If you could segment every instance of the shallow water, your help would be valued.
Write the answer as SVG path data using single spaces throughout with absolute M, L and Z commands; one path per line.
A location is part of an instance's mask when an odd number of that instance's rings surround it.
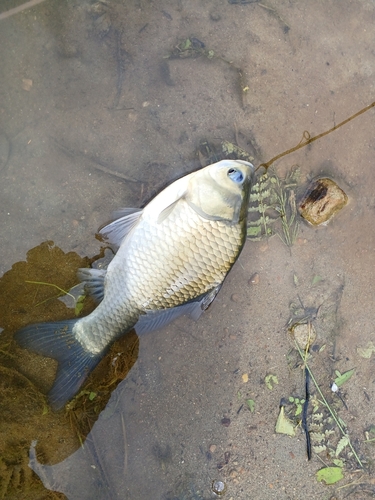
M 47 1 L 0 21 L 2 56 L 0 94 L 0 229 L 3 236 L 0 251 L 1 295 L 0 340 L 4 426 L 0 431 L 0 498 L 65 498 L 48 487 L 71 498 L 182 499 L 212 498 L 212 481 L 225 481 L 227 499 L 369 498 L 374 495 L 373 473 L 374 450 L 365 433 L 375 421 L 374 353 L 368 360 L 357 353 L 373 339 L 374 229 L 374 108 L 323 138 L 277 161 L 275 167 L 282 176 L 296 163 L 302 169 L 297 198 L 310 178 L 321 174 L 331 176 L 349 196 L 349 204 L 325 227 L 313 228 L 301 222 L 298 238 L 290 251 L 277 236 L 257 242 L 249 241 L 210 310 L 196 323 L 184 318 L 157 333 L 121 344 L 88 388 L 94 392 L 120 352 L 139 356 L 123 366 L 107 396 L 130 368 L 127 377 L 120 383 L 87 438 L 84 449 L 78 448 L 102 408 L 78 408 L 73 423 L 69 414 L 50 414 L 43 398 L 53 381 L 54 362 L 25 352 L 9 342 L 15 330 L 27 322 L 75 315 L 57 300 L 39 303 L 57 294 L 38 285 L 25 287 L 25 280 L 52 282 L 66 289 L 76 283 L 74 276 L 82 257 L 99 255 L 100 244 L 93 235 L 118 206 L 140 206 L 166 183 L 199 166 L 195 150 L 202 139 L 230 140 L 251 153 L 259 164 L 298 144 L 306 130 L 313 136 L 329 129 L 374 101 L 374 34 L 375 4 L 371 1 L 321 2 L 317 0 L 238 4 L 194 1 L 63 2 Z M 312 319 L 319 336 L 309 364 L 324 394 L 347 426 L 353 447 L 365 467 L 362 471 L 347 447 L 336 457 L 339 433 L 320 407 L 325 431 L 330 424 L 335 433 L 325 440 L 326 450 L 307 462 L 305 436 L 299 427 L 294 438 L 274 433 L 281 398 L 304 397 L 304 379 L 286 327 L 293 303 L 318 312 Z M 316 482 L 315 473 L 338 458 L 344 459 L 344 479 L 331 487 Z M 189 36 L 203 42 L 207 53 L 197 57 L 166 59 Z M 355 367 L 355 374 L 340 390 L 346 406 L 329 390 L 338 369 L 341 373 Z M 38 440 L 32 464 L 45 486 L 27 466 L 31 441 Z M 5 274 L 34 247 L 28 266 L 20 264 Z M 271 373 L 279 382 L 270 390 L 264 380 Z M 0 2 L 0 12 L 23 2 Z M 253 413 L 247 405 L 249 398 L 256 404 Z

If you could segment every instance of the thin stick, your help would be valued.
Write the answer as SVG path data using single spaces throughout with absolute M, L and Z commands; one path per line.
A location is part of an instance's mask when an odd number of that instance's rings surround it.
M 5 19 L 22 11 L 28 9 L 37 5 L 46 0 L 31 0 L 17 7 L 8 10 L 0 14 L 0 20 L 1 20 Z

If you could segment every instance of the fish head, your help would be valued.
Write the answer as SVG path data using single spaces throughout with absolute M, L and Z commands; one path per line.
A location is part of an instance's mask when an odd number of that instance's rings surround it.
M 189 184 L 185 198 L 189 205 L 203 217 L 212 220 L 225 220 L 232 224 L 246 221 L 247 217 L 249 197 L 254 168 L 252 164 L 248 162 L 240 160 L 224 160 L 208 166 L 196 172 L 190 179 Z

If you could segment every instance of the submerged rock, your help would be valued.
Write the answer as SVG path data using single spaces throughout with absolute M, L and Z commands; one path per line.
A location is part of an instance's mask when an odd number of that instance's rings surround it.
M 328 178 L 317 178 L 310 183 L 302 199 L 299 204 L 299 211 L 302 217 L 314 226 L 326 223 L 340 210 L 346 205 L 348 198 L 344 191 L 332 180 Z

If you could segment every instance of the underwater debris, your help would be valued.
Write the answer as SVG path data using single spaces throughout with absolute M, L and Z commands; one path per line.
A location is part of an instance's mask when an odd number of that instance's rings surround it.
M 308 349 L 315 341 L 317 336 L 316 331 L 313 324 L 309 321 L 303 323 L 299 322 L 293 323 L 289 328 L 290 333 L 293 335 L 294 339 L 302 350 Z
M 294 426 L 292 422 L 285 416 L 285 413 L 284 406 L 281 406 L 280 409 L 279 415 L 276 423 L 275 430 L 276 433 L 285 434 L 291 436 L 295 436 Z
M 295 199 L 295 190 L 299 179 L 300 171 L 298 166 L 293 166 L 284 179 L 280 178 L 275 171 L 267 172 L 261 175 L 256 183 L 252 187 L 250 194 L 249 212 L 248 221 L 248 238 L 257 240 L 277 234 L 286 246 L 291 247 L 294 243 L 298 234 L 299 222 L 297 217 L 297 213 Z
M 276 195 L 272 187 L 269 174 L 265 173 L 259 177 L 257 182 L 253 185 L 250 193 L 248 213 L 248 220 L 247 237 L 254 240 L 259 240 L 266 236 L 268 237 L 274 234 L 271 225 L 279 216 L 272 210 L 276 201 Z
M 286 246 L 291 247 L 295 242 L 298 232 L 299 226 L 297 217 L 297 212 L 295 198 L 295 190 L 297 186 L 300 175 L 300 170 L 298 166 L 293 166 L 284 179 L 280 179 L 275 172 L 271 174 L 271 183 L 273 183 L 276 195 L 276 201 L 275 210 L 279 213 L 280 217 L 282 232 L 278 231 L 277 233 Z
M 343 468 L 335 466 L 337 467 L 326 467 L 321 469 L 316 473 L 316 477 L 319 482 L 323 482 L 328 485 L 335 483 L 344 478 L 343 474 L 342 469 Z
M 299 204 L 299 211 L 302 217 L 310 223 L 315 226 L 328 223 L 331 218 L 346 205 L 348 198 L 344 191 L 332 180 L 328 178 L 319 178 L 312 181 L 307 188 L 306 191 Z
M 220 60 L 226 64 L 237 73 L 238 83 L 240 91 L 240 99 L 242 107 L 244 107 L 244 97 L 250 89 L 249 85 L 247 84 L 244 71 L 239 67 L 236 66 L 232 61 L 228 60 L 221 56 L 218 56 L 214 50 L 206 48 L 205 43 L 193 36 L 179 41 L 170 54 L 164 57 L 166 59 L 187 59 L 192 58 L 194 59 L 203 56 L 207 59 L 212 60 Z
M 210 49 L 206 49 L 205 44 L 197 38 L 193 36 L 180 41 L 175 47 L 171 53 L 167 58 L 173 59 L 174 58 L 178 58 L 182 59 L 189 58 L 195 58 L 199 57 L 203 55 L 209 59 L 211 59 L 215 56 L 215 52 Z

